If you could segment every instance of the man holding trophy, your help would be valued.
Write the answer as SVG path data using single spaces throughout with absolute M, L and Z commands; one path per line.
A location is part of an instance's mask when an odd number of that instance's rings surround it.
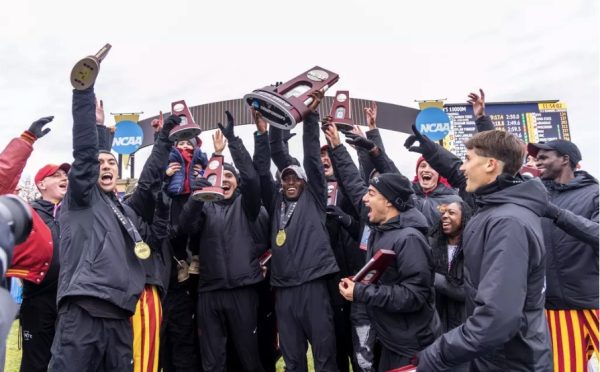
M 203 371 L 224 371 L 227 364 L 227 349 L 228 339 L 234 347 L 242 369 L 249 372 L 263 371 L 258 349 L 257 326 L 258 295 L 256 284 L 263 280 L 258 258 L 265 252 L 258 252 L 254 237 L 260 235 L 260 226 L 267 226 L 265 213 L 261 214 L 260 191 L 260 181 L 250 156 L 239 137 L 234 135 L 234 119 L 227 110 L 227 124 L 224 128 L 219 122 L 220 129 L 213 137 L 216 155 L 220 155 L 228 142 L 230 153 L 239 172 L 230 164 L 224 163 L 220 171 L 213 176 L 222 180 L 213 183 L 199 175 L 192 186 L 193 193 L 184 206 L 179 219 L 179 227 L 185 234 L 199 234 L 199 259 L 200 263 L 197 306 L 198 328 Z M 208 170 L 217 170 L 221 166 L 214 155 L 209 162 Z M 215 188 L 221 188 L 219 197 L 214 196 Z M 210 190 L 213 195 L 202 191 Z
M 280 338 L 280 345 L 287 371 L 305 371 L 307 367 L 306 355 L 307 341 L 311 344 L 316 371 L 337 371 L 336 360 L 336 344 L 332 310 L 326 277 L 339 271 L 330 243 L 326 225 L 327 184 L 320 157 L 319 134 L 319 116 L 316 110 L 324 95 L 322 91 L 316 90 L 310 93 L 309 113 L 304 117 L 303 143 L 304 149 L 304 169 L 299 166 L 288 164 L 281 173 L 282 190 L 278 191 L 270 175 L 270 147 L 266 124 L 256 126 L 258 130 L 255 136 L 255 166 L 261 177 L 261 194 L 263 202 L 271 217 L 271 234 L 272 260 L 271 285 L 275 287 L 276 299 L 275 307 Z M 265 122 L 256 120 L 257 124 Z
M 57 302 L 58 317 L 49 370 L 62 372 L 88 370 L 129 371 L 133 369 L 132 343 L 133 339 L 130 317 L 134 314 L 140 295 L 144 289 L 147 274 L 142 261 L 154 259 L 151 247 L 160 246 L 155 241 L 146 222 L 149 216 L 139 212 L 148 209 L 152 214 L 154 208 L 147 208 L 147 204 L 134 206 L 124 205 L 116 197 L 116 186 L 118 167 L 116 157 L 109 151 L 99 148 L 98 135 L 96 125 L 96 99 L 94 93 L 95 75 L 84 88 L 74 82 L 72 111 L 73 115 L 73 149 L 74 161 L 68 176 L 69 186 L 63 201 L 59 218 L 61 229 L 61 247 Z M 142 202 L 140 197 L 133 195 L 132 199 Z M 147 165 L 156 165 L 156 161 L 149 161 Z

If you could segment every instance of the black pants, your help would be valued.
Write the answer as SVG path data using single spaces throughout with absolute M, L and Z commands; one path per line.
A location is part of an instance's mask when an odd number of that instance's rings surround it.
M 46 372 L 51 358 L 51 348 L 55 332 L 55 325 L 57 317 L 56 300 L 56 290 L 37 294 L 36 296 L 24 298 L 20 310 L 21 335 L 23 340 L 22 347 L 22 356 L 20 372 Z
M 198 327 L 200 350 L 202 357 L 202 365 L 204 372 L 216 371 L 221 372 L 226 369 L 227 359 L 226 351 L 228 338 L 230 339 L 235 349 L 237 357 L 244 371 L 252 372 L 257 371 L 262 372 L 263 370 L 259 355 L 257 333 L 257 319 L 258 295 L 255 287 L 243 287 L 239 288 L 199 292 L 197 305 Z
M 169 289 L 163 301 L 163 323 L 161 329 L 160 365 L 164 372 L 197 372 L 200 368 L 198 352 L 196 328 L 196 322 L 194 318 L 194 301 L 193 297 L 185 287 L 177 285 Z
M 129 319 L 110 319 L 93 317 L 82 308 L 74 304 L 67 303 L 59 310 L 56 334 L 52 346 L 52 357 L 50 364 L 49 371 L 54 372 L 111 371 L 133 371 L 133 365 L 132 344 L 133 340 L 132 327 Z
M 283 288 L 277 288 L 275 306 L 280 337 L 280 345 L 286 367 L 286 372 L 303 372 L 307 370 L 306 354 L 307 350 L 307 340 L 311 344 L 315 368 L 315 372 L 336 372 L 336 345 L 333 316 L 333 312 L 330 301 L 330 297 L 325 279 L 319 279 L 295 287 Z
M 410 364 L 410 358 L 399 355 L 388 349 L 383 346 L 381 348 L 381 355 L 379 360 L 379 364 L 378 371 L 383 372 L 405 366 Z

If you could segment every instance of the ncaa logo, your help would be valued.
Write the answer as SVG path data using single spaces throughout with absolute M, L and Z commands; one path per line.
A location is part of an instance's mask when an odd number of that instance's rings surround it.
M 126 155 L 134 153 L 143 143 L 143 130 L 137 123 L 127 120 L 123 120 L 116 124 L 116 129 L 112 145 L 112 149 L 119 154 Z
M 416 122 L 416 126 L 419 131 L 433 141 L 438 141 L 444 138 L 449 133 L 451 128 L 450 119 L 446 113 L 442 109 L 434 107 L 430 107 L 425 109 L 424 109 L 417 115 Z

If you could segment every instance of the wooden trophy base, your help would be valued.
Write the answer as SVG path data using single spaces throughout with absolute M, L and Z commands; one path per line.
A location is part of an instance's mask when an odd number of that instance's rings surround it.
M 293 129 L 298 123 L 302 121 L 302 115 L 294 106 L 282 99 L 277 95 L 271 93 L 263 89 L 259 89 L 247 94 L 243 97 L 247 104 L 257 110 L 270 125 L 285 130 Z
M 72 85 L 74 89 L 79 90 L 84 90 L 92 86 L 97 78 L 100 66 L 98 60 L 92 57 L 86 57 L 76 63 L 71 72 L 70 80 Z
M 333 122 L 338 130 L 344 132 L 353 131 L 354 127 L 353 123 L 342 119 L 334 119 Z
M 194 191 L 191 196 L 195 200 L 199 200 L 205 202 L 217 202 L 223 200 L 224 196 L 223 189 L 219 187 L 206 187 L 199 190 Z
M 169 136 L 169 140 L 175 142 L 183 140 L 187 140 L 197 137 L 201 132 L 201 128 L 194 124 L 186 124 L 177 126 L 170 131 Z

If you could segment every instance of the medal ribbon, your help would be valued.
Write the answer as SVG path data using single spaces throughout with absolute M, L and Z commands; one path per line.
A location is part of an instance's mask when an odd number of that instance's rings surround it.
M 282 201 L 281 206 L 281 210 L 279 222 L 279 231 L 284 230 L 292 216 L 295 210 L 297 203 L 298 202 L 294 202 L 290 203 L 289 207 L 285 213 L 286 206 L 284 201 Z
M 102 197 L 108 204 L 111 208 L 121 224 L 126 230 L 128 234 L 135 243 L 143 242 L 141 236 L 136 228 L 129 218 L 124 215 L 119 209 L 116 205 L 115 202 L 104 193 L 102 191 Z

